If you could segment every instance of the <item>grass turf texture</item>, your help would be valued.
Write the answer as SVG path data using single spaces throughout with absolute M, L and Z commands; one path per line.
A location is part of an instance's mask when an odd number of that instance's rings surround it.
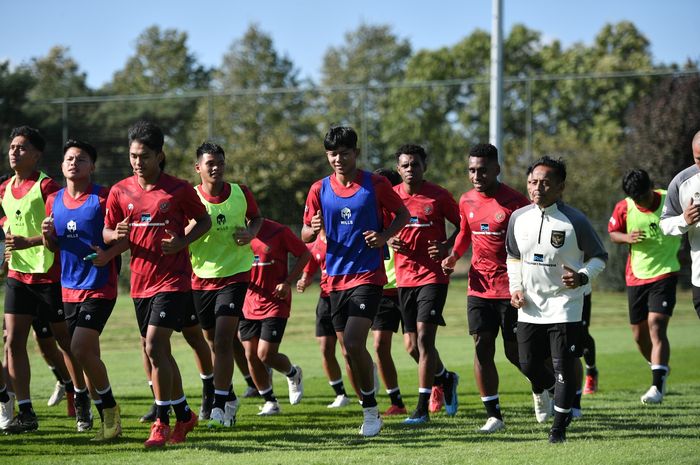
M 689 292 L 679 292 L 677 306 L 669 328 L 672 351 L 669 391 L 662 405 L 644 406 L 639 399 L 650 385 L 651 372 L 634 345 L 627 322 L 625 294 L 593 293 L 592 335 L 596 339 L 601 392 L 583 398 L 584 418 L 575 421 L 567 432 L 568 443 L 553 446 L 546 442 L 549 425 L 539 425 L 534 418 L 529 383 L 504 358 L 500 345 L 497 349 L 501 402 L 507 430 L 487 437 L 476 432 L 486 418 L 473 378 L 473 343 L 466 329 L 464 280 L 453 281 L 445 311 L 448 326 L 439 330 L 438 347 L 447 366 L 461 375 L 459 413 L 451 419 L 442 413 L 432 415 L 430 424 L 422 427 L 404 427 L 402 417 L 387 417 L 380 436 L 366 440 L 357 435 L 362 418 L 357 401 L 342 409 L 326 409 L 334 395 L 323 374 L 314 334 L 314 313 L 318 287 L 312 287 L 303 295 L 295 294 L 292 315 L 281 350 L 303 368 L 305 393 L 301 405 L 288 405 L 286 380 L 279 372 L 274 374 L 274 386 L 282 407 L 282 414 L 270 417 L 256 416 L 261 399 L 242 399 L 237 424 L 232 430 L 210 431 L 202 424 L 189 434 L 186 444 L 145 451 L 142 444 L 148 435 L 148 426 L 137 422 L 152 402 L 141 366 L 138 334 L 130 299 L 121 297 L 102 337 L 103 356 L 109 371 L 115 395 L 122 409 L 123 438 L 108 444 L 93 444 L 88 441 L 95 433 L 76 433 L 74 420 L 65 417 L 65 402 L 51 409 L 45 405 L 55 381 L 31 342 L 32 396 L 40 424 L 39 431 L 18 436 L 0 436 L 0 464 L 42 463 L 156 463 L 191 464 L 228 463 L 259 464 L 417 464 L 482 463 L 535 464 L 622 463 L 627 464 L 700 463 L 700 323 L 692 307 Z M 179 334 L 173 335 L 173 348 L 193 410 L 200 407 L 201 385 L 191 351 Z M 397 364 L 403 396 L 409 411 L 417 402 L 416 365 L 404 352 L 399 334 L 394 340 L 394 357 Z M 378 399 L 381 412 L 388 408 L 389 400 L 382 386 Z M 246 385 L 237 371 L 234 384 L 239 395 Z

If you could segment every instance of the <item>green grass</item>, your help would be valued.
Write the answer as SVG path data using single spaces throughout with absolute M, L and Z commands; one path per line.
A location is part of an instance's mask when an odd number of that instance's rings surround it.
M 592 331 L 597 343 L 601 392 L 583 399 L 584 417 L 569 427 L 567 444 L 551 446 L 546 442 L 548 426 L 535 423 L 528 382 L 506 361 L 499 346 L 497 359 L 501 380 L 501 402 L 507 425 L 506 432 L 486 437 L 475 432 L 486 420 L 472 376 L 473 345 L 466 328 L 464 279 L 453 282 L 445 313 L 448 326 L 439 331 L 438 346 L 444 362 L 461 375 L 459 412 L 453 419 L 437 413 L 426 427 L 408 428 L 401 425 L 402 418 L 388 418 L 379 437 L 364 440 L 356 434 L 361 420 L 360 407 L 354 403 L 339 411 L 330 411 L 325 407 L 334 397 L 322 373 L 313 327 L 317 287 L 295 296 L 292 315 L 281 349 L 305 370 L 305 393 L 303 402 L 295 407 L 282 403 L 282 415 L 265 418 L 255 416 L 260 400 L 244 398 L 234 430 L 214 433 L 201 426 L 188 436 L 187 444 L 148 452 L 141 446 L 149 430 L 137 420 L 152 402 L 141 366 L 137 328 L 130 299 L 121 297 L 103 336 L 103 355 L 111 376 L 114 393 L 122 408 L 124 437 L 112 444 L 98 445 L 88 443 L 89 434 L 75 433 L 73 420 L 65 417 L 65 403 L 50 409 L 45 404 L 55 381 L 32 344 L 32 393 L 41 428 L 33 434 L 0 437 L 0 464 L 40 463 L 144 463 L 331 464 L 449 464 L 456 463 L 561 464 L 596 463 L 700 464 L 700 350 L 699 323 L 688 292 L 679 292 L 678 305 L 669 330 L 672 347 L 672 368 L 668 394 L 661 406 L 643 406 L 638 399 L 650 384 L 650 370 L 636 350 L 627 324 L 626 297 L 622 294 L 594 293 Z M 192 405 L 198 408 L 201 389 L 191 351 L 179 334 L 173 337 L 175 352 Z M 417 399 L 416 368 L 396 338 L 394 351 L 405 401 L 412 407 Z M 282 402 L 286 398 L 286 383 L 282 375 L 274 374 L 274 387 Z M 388 408 L 388 396 L 379 395 L 380 409 Z M 235 384 L 241 392 L 244 381 L 236 372 Z

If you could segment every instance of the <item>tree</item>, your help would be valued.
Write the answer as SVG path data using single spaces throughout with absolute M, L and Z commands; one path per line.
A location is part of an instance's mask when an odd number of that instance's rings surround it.
M 11 70 L 9 61 L 0 62 L 0 137 L 6 140 L 10 133 L 11 129 L 20 125 L 29 123 L 29 119 L 24 110 L 28 97 L 29 92 L 34 84 L 34 79 L 28 69 L 24 67 L 13 70 Z

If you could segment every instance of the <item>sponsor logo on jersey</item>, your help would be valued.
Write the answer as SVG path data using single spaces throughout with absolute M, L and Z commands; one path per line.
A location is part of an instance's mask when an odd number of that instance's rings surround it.
M 411 216 L 409 222 L 409 224 L 419 224 L 419 220 L 417 216 Z
M 340 211 L 341 219 L 340 223 L 343 225 L 352 225 L 354 224 L 352 220 L 351 221 L 352 213 L 349 207 L 345 207 Z
M 258 255 L 254 255 L 253 259 L 253 263 L 256 264 L 258 264 L 260 261 L 260 256 Z
M 481 223 L 480 226 L 480 231 L 484 232 L 488 232 L 490 230 L 489 228 L 489 224 L 485 223 Z
M 550 242 L 552 246 L 556 248 L 560 248 L 564 245 L 565 241 L 565 231 L 563 231 L 553 230 L 551 234 Z
M 536 263 L 544 263 L 544 255 L 542 254 L 534 254 L 533 257 L 533 261 Z
M 151 214 L 149 213 L 142 213 L 140 218 L 140 222 L 143 223 L 150 223 L 151 221 Z
M 217 225 L 222 225 L 226 224 L 226 219 L 225 215 L 220 213 L 216 218 Z

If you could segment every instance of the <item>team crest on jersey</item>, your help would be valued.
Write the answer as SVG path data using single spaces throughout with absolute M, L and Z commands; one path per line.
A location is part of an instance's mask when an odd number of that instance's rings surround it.
M 501 222 L 504 220 L 506 215 L 505 214 L 503 211 L 499 211 L 495 213 L 494 218 L 496 221 L 500 223 Z
M 351 220 L 352 214 L 352 213 L 350 209 L 351 208 L 345 207 L 341 210 L 340 214 L 341 216 L 341 221 L 340 223 L 344 225 L 353 225 L 353 221 Z
M 551 234 L 550 242 L 552 246 L 556 248 L 560 248 L 564 245 L 565 241 L 565 231 L 561 231 L 553 230 Z
M 430 205 L 426 206 L 425 205 L 424 212 L 427 216 L 433 212 L 433 207 Z
M 159 208 L 161 212 L 166 212 L 169 210 L 170 206 L 170 205 L 169 201 L 164 201 L 159 204 Z

